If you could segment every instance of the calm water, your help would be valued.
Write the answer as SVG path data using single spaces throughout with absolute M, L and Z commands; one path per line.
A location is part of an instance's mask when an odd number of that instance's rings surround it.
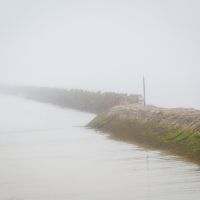
M 18 98 L 6 96 L 0 96 L 0 200 L 196 200 L 200 199 L 200 168 L 196 165 L 182 161 L 175 157 L 163 155 L 155 151 L 146 151 L 139 147 L 133 145 L 110 140 L 107 136 L 85 128 L 83 126 L 92 119 L 94 115 L 61 108 Z

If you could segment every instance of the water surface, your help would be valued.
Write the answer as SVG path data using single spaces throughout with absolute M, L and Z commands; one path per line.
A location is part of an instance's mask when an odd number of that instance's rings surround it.
M 196 165 L 182 161 L 176 157 L 164 155 L 156 151 L 147 151 L 137 146 L 109 139 L 105 134 L 98 133 L 94 130 L 84 128 L 84 125 L 92 119 L 94 115 L 68 109 L 64 109 L 50 105 L 8 96 L 0 95 L 0 102 L 0 200 L 181 200 L 196 200 L 200 199 L 200 168 Z

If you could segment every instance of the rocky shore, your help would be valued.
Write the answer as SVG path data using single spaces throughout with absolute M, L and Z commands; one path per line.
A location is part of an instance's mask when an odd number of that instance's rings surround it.
M 149 148 L 159 149 L 162 150 L 169 151 L 174 154 L 183 156 L 183 157 L 200 164 L 200 111 L 194 109 L 176 108 L 172 109 L 160 108 L 152 106 L 148 106 L 144 107 L 140 105 L 122 105 L 120 106 L 116 106 L 105 112 L 99 115 L 88 124 L 88 127 L 93 128 L 109 133 L 110 136 L 123 141 L 137 143 L 147 146 Z

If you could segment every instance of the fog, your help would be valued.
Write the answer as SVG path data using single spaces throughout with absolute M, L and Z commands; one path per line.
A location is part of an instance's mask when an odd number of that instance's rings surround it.
M 95 90 L 132 93 L 142 93 L 142 75 L 146 77 L 147 103 L 167 107 L 178 107 L 182 106 L 200 108 L 199 76 L 200 72 L 199 61 L 200 40 L 199 35 L 200 28 L 199 17 L 200 2 L 196 0 L 151 0 L 83 0 L 37 0 L 33 1 L 23 0 L 0 0 L 0 82 L 4 83 L 71 88 L 80 88 L 90 90 Z

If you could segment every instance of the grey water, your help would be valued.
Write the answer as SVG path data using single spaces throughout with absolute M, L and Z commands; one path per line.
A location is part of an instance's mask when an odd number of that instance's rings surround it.
M 0 95 L 0 200 L 181 200 L 196 200 L 200 199 L 200 167 L 194 164 L 186 162 L 177 157 L 163 154 L 158 151 L 151 151 L 135 145 L 112 140 L 105 134 L 84 127 L 95 115 L 68 109 L 65 109 L 50 105 L 10 96 L 6 96 Z

